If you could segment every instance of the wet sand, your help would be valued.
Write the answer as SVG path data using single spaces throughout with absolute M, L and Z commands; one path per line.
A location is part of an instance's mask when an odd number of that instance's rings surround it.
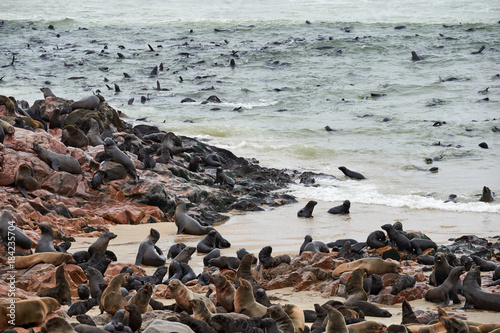
M 364 242 L 368 234 L 386 223 L 402 222 L 405 230 L 415 230 L 422 231 L 439 244 L 449 244 L 449 239 L 468 234 L 473 234 L 484 237 L 490 237 L 499 234 L 498 224 L 500 217 L 492 213 L 463 213 L 428 210 L 415 210 L 369 205 L 352 204 L 350 216 L 337 216 L 326 213 L 332 204 L 319 202 L 315 208 L 311 219 L 297 218 L 297 211 L 307 203 L 301 202 L 296 204 L 275 208 L 267 208 L 265 212 L 231 213 L 228 221 L 214 226 L 233 245 L 229 248 L 221 250 L 222 255 L 235 256 L 238 249 L 245 248 L 256 255 L 265 245 L 273 246 L 273 254 L 286 253 L 293 257 L 297 255 L 305 235 L 309 234 L 316 240 L 328 242 L 343 238 L 351 238 Z M 156 228 L 160 233 L 161 237 L 157 244 L 166 254 L 170 246 L 178 242 L 182 242 L 189 246 L 195 246 L 204 236 L 176 235 L 177 228 L 173 222 L 136 225 L 118 225 L 110 226 L 110 230 L 119 236 L 110 242 L 109 249 L 117 255 L 119 262 L 134 263 L 139 244 L 148 234 L 150 228 Z M 291 288 L 267 291 L 273 302 L 289 302 L 297 304 L 304 309 L 314 310 L 314 303 L 321 304 L 332 298 L 326 298 L 314 291 L 293 292 Z M 445 310 L 467 315 L 468 319 L 485 323 L 497 323 L 498 312 L 469 310 L 451 310 L 457 306 L 450 305 Z M 401 303 L 393 306 L 382 306 L 394 315 L 389 318 L 367 318 L 387 324 L 399 324 L 401 320 Z M 410 302 L 415 310 L 436 310 L 439 305 L 421 300 Z M 72 247 L 73 251 L 86 249 L 96 239 L 76 237 L 76 242 Z M 202 259 L 205 254 L 194 254 L 190 264 L 197 274 L 203 271 Z M 156 267 L 144 267 L 149 274 L 155 271 Z M 166 304 L 172 304 L 174 300 L 161 300 Z M 345 299 L 333 297 L 341 301 Z

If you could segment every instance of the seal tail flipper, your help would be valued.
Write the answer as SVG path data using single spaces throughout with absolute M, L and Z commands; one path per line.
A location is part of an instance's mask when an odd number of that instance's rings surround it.
M 20 193 L 24 195 L 23 196 L 27 199 L 29 199 L 28 193 L 27 193 L 25 188 L 21 186 L 19 186 L 17 187 Z

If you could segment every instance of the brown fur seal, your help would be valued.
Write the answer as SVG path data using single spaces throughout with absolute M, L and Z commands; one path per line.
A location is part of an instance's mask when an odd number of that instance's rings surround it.
M 363 175 L 357 172 L 349 170 L 344 166 L 338 167 L 339 171 L 340 169 L 344 174 L 344 175 L 348 177 L 348 178 L 355 179 L 359 180 L 366 179 Z
M 327 323 L 325 331 L 327 333 L 347 333 L 350 331 L 348 331 L 344 317 L 339 311 L 330 305 L 326 303 L 323 307 L 326 309 L 327 313 Z
M 89 144 L 93 146 L 104 145 L 104 143 L 100 136 L 100 130 L 98 122 L 93 118 L 91 118 L 90 121 L 90 128 L 87 133 L 87 137 L 89 141 Z
M 131 328 L 133 332 L 136 332 L 141 327 L 142 323 L 142 317 L 140 312 L 138 308 L 135 304 L 128 304 L 124 307 L 126 311 L 124 319 L 128 324 L 126 325 Z
M 169 282 L 168 286 L 176 302 L 177 306 L 182 309 L 191 314 L 192 314 L 191 306 L 188 301 L 195 298 L 202 300 L 206 305 L 209 311 L 216 314 L 216 310 L 215 306 L 211 300 L 203 295 L 195 293 L 188 289 L 179 279 L 173 279 Z
M 305 315 L 303 309 L 296 305 L 288 303 L 282 306 L 283 309 L 291 320 L 293 324 L 295 332 L 296 333 L 300 333 L 304 332 L 305 326 Z
M 186 247 L 182 249 L 180 253 L 174 258 L 172 259 L 180 263 L 185 263 L 187 264 L 191 258 L 192 254 L 196 251 L 196 248 L 195 247 L 187 246 Z
M 72 110 L 81 109 L 93 110 L 97 110 L 100 104 L 100 103 L 104 101 L 104 98 L 100 95 L 92 95 L 87 97 L 86 97 L 72 103 L 70 106 Z
M 0 215 L 0 235 L 2 239 L 3 244 L 8 248 L 9 242 L 15 242 L 15 245 L 25 249 L 31 249 L 33 243 L 31 239 L 15 226 L 16 222 L 11 212 L 5 209 L 3 209 Z
M 84 132 L 77 127 L 73 125 L 66 125 L 62 130 L 61 142 L 67 146 L 70 146 L 78 148 L 84 147 L 89 145 L 89 141 L 87 137 Z
M 66 263 L 63 263 L 59 266 L 58 266 L 55 272 L 56 279 L 56 283 L 55 287 L 43 290 L 37 293 L 37 296 L 42 297 L 51 297 L 55 299 L 62 305 L 71 305 L 71 292 L 70 287 L 65 275 Z
M 429 284 L 435 286 L 439 286 L 445 281 L 449 274 L 451 270 L 451 268 L 448 262 L 444 253 L 438 252 L 434 258 L 434 268 L 433 272 L 429 275 Z
M 153 286 L 149 283 L 147 283 L 141 287 L 137 292 L 128 302 L 129 306 L 131 304 L 135 304 L 138 308 L 141 314 L 143 314 L 149 311 L 153 310 L 151 306 L 149 304 L 153 291 Z
M 50 129 L 59 128 L 61 128 L 62 124 L 61 114 L 61 110 L 59 108 L 55 108 L 50 115 L 49 120 L 49 125 Z
M 116 143 L 110 138 L 108 137 L 104 139 L 105 157 L 105 162 L 102 167 L 103 169 L 106 163 L 107 165 L 107 161 L 112 161 L 121 164 L 126 169 L 128 174 L 133 177 L 136 184 L 138 183 L 138 179 L 137 171 L 133 163 L 129 157 L 117 147 Z
M 310 218 L 314 217 L 312 215 L 315 205 L 316 207 L 317 202 L 315 201 L 309 201 L 304 208 L 300 209 L 297 214 L 298 217 Z
M 401 324 L 420 324 L 420 322 L 412 308 L 409 302 L 405 299 L 403 299 L 402 306 L 402 319 Z
M 494 198 L 491 191 L 488 187 L 484 186 L 483 188 L 483 192 L 481 197 L 479 200 L 479 201 L 486 202 L 493 202 L 494 200 Z
M 278 305 L 273 305 L 268 308 L 267 311 L 269 315 L 276 323 L 278 329 L 283 333 L 294 333 L 295 331 L 293 323 L 289 316 L 286 313 L 282 308 L 281 305 L 277 304 Z
M 266 246 L 260 250 L 258 257 L 260 262 L 265 269 L 275 267 L 283 263 L 290 264 L 291 260 L 290 256 L 286 254 L 273 257 L 271 255 L 272 251 L 272 247 L 270 246 Z
M 260 304 L 256 302 L 253 293 L 253 289 L 251 284 L 246 280 L 240 277 L 238 278 L 239 286 L 235 293 L 234 300 L 234 304 L 235 312 L 245 314 L 251 317 L 262 316 L 267 313 L 267 307 Z
M 382 324 L 375 321 L 364 321 L 357 323 L 348 325 L 348 332 L 351 333 L 381 333 L 386 331 L 386 326 Z
M 39 188 L 39 182 L 36 180 L 33 169 L 29 164 L 21 164 L 18 168 L 15 175 L 15 179 L 14 183 L 16 188 L 22 193 L 25 198 L 29 198 L 28 197 L 27 191 L 35 190 Z
M 251 255 L 250 253 L 244 256 L 241 260 L 236 273 L 235 278 L 235 287 L 236 289 L 239 285 L 239 277 L 241 277 L 246 280 L 248 281 L 252 284 L 256 284 L 257 283 L 252 274 L 251 269 L 252 264 L 255 258 L 252 253 Z
M 347 294 L 347 298 L 353 297 L 359 300 L 367 301 L 368 297 L 363 287 L 363 280 L 366 275 L 365 270 L 361 269 L 355 269 L 351 274 L 346 284 L 345 289 Z
M 217 232 L 214 228 L 213 230 L 210 230 L 208 234 L 197 244 L 196 249 L 197 252 L 206 254 L 213 250 L 215 247 Z
M 236 290 L 232 284 L 228 281 L 224 275 L 220 274 L 214 274 L 209 276 L 209 281 L 215 285 L 216 291 L 216 297 L 217 305 L 223 307 L 228 312 L 234 312 L 234 298 Z
M 465 302 L 464 308 L 469 308 L 473 307 L 477 309 L 496 311 L 500 311 L 500 294 L 496 294 L 488 292 L 482 290 L 477 281 L 480 272 L 478 267 L 473 267 L 467 274 L 463 281 L 462 293 L 466 299 L 466 304 Z
M 40 332 L 49 333 L 74 333 L 76 332 L 73 328 L 64 318 L 60 317 L 56 317 L 49 319 L 42 328 Z
M 50 88 L 46 87 L 42 87 L 44 88 L 40 88 L 40 91 L 43 93 L 44 99 L 48 97 L 56 97 L 54 93 L 52 92 Z
M 15 256 L 15 269 L 24 269 L 36 264 L 41 263 L 49 263 L 58 266 L 64 262 L 70 264 L 76 264 L 76 262 L 71 255 L 66 253 L 50 252 L 45 252 L 41 253 L 36 253 L 31 255 L 23 256 Z
M 21 326 L 31 324 L 39 325 L 43 322 L 48 314 L 53 312 L 60 308 L 61 305 L 54 299 L 50 297 L 41 297 L 43 298 L 19 300 L 14 303 L 14 309 L 10 309 L 9 306 L 13 303 L 6 303 L 0 304 L 0 330 L 3 330 L 12 325 L 11 324 L 14 320 L 14 326 Z M 11 313 L 15 314 L 11 318 Z
M 112 315 L 113 315 L 119 310 L 124 308 L 127 302 L 123 296 L 122 296 L 120 288 L 125 282 L 129 275 L 128 273 L 122 273 L 115 276 L 110 282 L 106 288 L 102 293 L 100 299 L 100 303 L 102 310 Z
M 0 119 L 0 128 L 1 126 L 5 135 L 14 135 L 15 131 L 15 127 L 11 125 L 11 124 L 6 121 L 2 119 Z
M 352 262 L 346 263 L 339 265 L 332 273 L 333 278 L 337 278 L 344 272 L 360 268 L 365 270 L 368 275 L 374 274 L 397 273 L 401 272 L 401 264 L 393 262 L 374 257 L 376 258 L 365 258 L 357 260 Z
M 47 163 L 50 167 L 56 171 L 63 171 L 74 174 L 81 174 L 82 172 L 79 162 L 73 157 L 68 155 L 58 154 L 51 151 L 40 146 L 38 143 L 34 142 L 33 145 L 33 149 L 40 159 Z
M 41 236 L 39 240 L 35 249 L 35 253 L 52 252 L 58 252 L 54 246 L 53 231 L 52 227 L 50 225 L 46 224 L 39 224 L 39 228 L 41 232 Z
M 162 266 L 165 264 L 166 260 L 161 249 L 154 244 L 159 240 L 160 236 L 159 232 L 155 229 L 151 228 L 150 233 L 142 243 L 140 244 L 136 258 L 135 265 L 139 266 L 141 264 L 149 266 Z
M 457 294 L 457 284 L 461 274 L 465 272 L 464 266 L 459 266 L 452 269 L 449 275 L 446 280 L 442 284 L 437 287 L 433 289 L 428 290 L 425 296 L 425 301 L 436 302 L 443 302 L 443 307 L 445 307 L 449 304 L 450 298 L 454 304 L 461 304 Z
M 210 233 L 208 232 L 214 228 L 210 227 L 203 226 L 197 221 L 186 213 L 186 206 L 185 202 L 177 198 L 176 197 L 175 201 L 177 205 L 174 216 L 174 220 L 176 225 L 178 229 L 176 234 L 186 233 L 184 234 L 199 235 L 204 235 Z
M 106 251 L 110 240 L 111 240 L 117 237 L 117 235 L 111 232 L 107 231 L 105 231 L 105 232 L 101 234 L 97 240 L 89 246 L 88 251 L 91 257 L 94 253 L 98 252 L 104 254 Z
M 444 317 L 439 320 L 443 325 L 448 333 L 469 333 L 469 327 L 466 322 L 458 318 L 450 317 Z
M 221 269 L 230 269 L 235 271 L 239 268 L 240 260 L 236 257 L 222 256 L 218 256 L 220 257 L 210 259 L 208 262 L 208 266 L 213 266 L 217 267 Z

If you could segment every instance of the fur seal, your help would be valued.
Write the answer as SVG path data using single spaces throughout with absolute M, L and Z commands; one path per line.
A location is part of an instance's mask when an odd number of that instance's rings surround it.
M 235 312 L 245 314 L 251 317 L 260 316 L 264 316 L 267 312 L 267 307 L 261 304 L 256 302 L 254 297 L 251 283 L 241 277 L 238 277 L 239 286 L 235 293 L 234 300 L 234 304 Z
M 216 248 L 217 249 L 214 249 L 205 256 L 203 258 L 203 262 L 204 266 L 208 266 L 209 264 L 209 260 L 215 258 L 220 257 L 221 255 L 220 249 Z
M 325 332 L 328 333 L 349 333 L 349 330 L 347 328 L 344 316 L 339 311 L 329 304 L 325 304 L 323 307 L 327 310 L 327 322 Z
M 209 262 L 209 266 L 214 266 L 219 268 L 220 269 L 230 269 L 234 271 L 238 269 L 240 262 L 240 260 L 236 257 L 222 256 L 218 256 L 220 257 L 210 259 Z
M 152 276 L 148 276 L 142 277 L 139 280 L 144 283 L 149 283 L 153 285 L 155 285 L 160 284 L 163 280 L 164 277 L 168 271 L 168 267 L 166 266 L 159 266 L 153 274 Z
M 349 200 L 345 200 L 342 205 L 337 206 L 333 207 L 328 210 L 328 213 L 333 214 L 338 214 L 345 215 L 350 213 L 350 211 L 349 210 L 351 205 Z
M 357 172 L 352 171 L 343 166 L 338 167 L 339 171 L 340 169 L 344 174 L 344 175 L 352 179 L 358 179 L 356 180 L 366 179 L 363 175 Z
M 126 312 L 125 313 L 124 320 L 133 332 L 136 332 L 141 327 L 142 323 L 142 317 L 140 312 L 138 308 L 135 304 L 127 304 L 124 308 Z
M 106 285 L 106 283 L 103 278 L 103 274 L 98 270 L 91 266 L 85 269 L 85 274 L 88 280 L 89 290 L 90 288 L 90 294 L 92 298 L 96 299 L 98 298 L 101 291 L 99 285 L 103 285 L 102 284 Z
M 377 295 L 384 287 L 383 282 L 381 278 L 378 274 L 371 274 L 369 277 L 364 279 L 363 282 L 363 287 L 365 291 L 369 294 L 373 295 Z
M 134 183 L 137 184 L 139 179 L 137 174 L 137 170 L 129 157 L 117 147 L 115 142 L 110 138 L 108 137 L 104 139 L 105 157 L 106 163 L 102 166 L 103 168 L 108 161 L 112 161 L 120 164 L 124 166 L 130 176 L 134 179 Z
M 174 258 L 173 257 L 173 261 L 176 261 L 180 263 L 188 263 L 191 258 L 191 257 L 196 250 L 196 248 L 194 247 L 188 246 L 184 248 L 183 248 L 179 254 Z
M 44 88 L 40 88 L 40 91 L 43 93 L 44 99 L 48 97 L 56 97 L 56 95 L 52 92 L 50 88 L 46 87 L 42 87 Z
M 168 279 L 161 283 L 168 285 L 171 280 L 176 279 L 181 280 L 183 277 L 183 273 L 181 265 L 178 261 L 174 260 L 170 263 L 168 270 Z
M 175 211 L 174 218 L 175 223 L 178 229 L 176 234 L 186 233 L 184 234 L 199 235 L 203 235 L 208 234 L 214 227 L 209 227 L 203 226 L 196 220 L 190 216 L 186 212 L 186 206 L 185 202 L 176 198 L 175 201 L 177 206 Z
M 84 300 L 89 299 L 90 294 L 90 290 L 88 286 L 85 284 L 80 284 L 79 286 L 78 284 L 77 290 L 79 298 L 80 299 Z
M 182 309 L 191 314 L 192 314 L 191 306 L 188 301 L 195 298 L 202 300 L 206 305 L 209 311 L 216 314 L 216 309 L 214 305 L 211 300 L 203 295 L 195 293 L 188 289 L 179 279 L 173 279 L 169 282 L 168 286 L 175 300 L 177 305 Z
M 241 277 L 246 280 L 252 283 L 253 284 L 257 284 L 257 283 L 253 277 L 251 269 L 252 264 L 255 258 L 252 254 L 246 254 L 241 260 L 235 276 L 235 287 L 237 288 L 239 285 L 239 277 Z
M 389 237 L 391 243 L 399 249 L 402 250 L 406 251 L 411 257 L 412 251 L 412 245 L 410 240 L 403 234 L 394 228 L 394 226 L 390 224 L 386 224 L 381 226 L 382 229 L 386 231 Z
M 61 142 L 67 146 L 70 146 L 78 148 L 84 147 L 89 145 L 89 141 L 87 137 L 84 132 L 77 127 L 73 125 L 67 125 L 63 127 L 62 132 Z
M 292 321 L 294 328 L 295 333 L 300 333 L 304 332 L 305 328 L 305 321 L 306 323 L 304 310 L 298 306 L 293 304 L 287 303 L 282 306 L 283 309 Z
M 54 299 L 50 297 L 41 297 L 43 298 L 21 300 L 15 301 L 15 326 L 21 326 L 31 324 L 39 325 L 43 322 L 48 314 L 53 312 L 60 308 L 61 305 Z M 0 305 L 0 330 L 7 329 L 10 325 L 8 322 L 9 318 L 7 313 L 10 313 L 8 306 L 12 303 L 4 303 Z
M 210 230 L 208 234 L 197 244 L 196 249 L 198 253 L 204 253 L 204 254 L 208 253 L 214 249 L 215 247 L 216 237 L 217 233 L 215 229 L 211 230 Z
M 428 290 L 425 296 L 425 301 L 436 302 L 443 302 L 443 307 L 446 307 L 449 303 L 451 298 L 454 304 L 460 304 L 460 301 L 457 295 L 457 285 L 461 274 L 465 271 L 464 266 L 459 266 L 452 269 L 446 280 L 439 286 L 433 289 Z
M 276 304 L 278 305 L 273 305 L 267 308 L 267 311 L 271 319 L 272 318 L 276 323 L 277 327 L 281 332 L 286 333 L 294 333 L 295 331 L 293 323 L 289 316 L 286 313 L 281 306 L 282 305 Z
M 131 304 L 135 304 L 137 307 L 140 313 L 143 314 L 149 311 L 153 310 L 151 306 L 149 304 L 153 291 L 153 286 L 149 283 L 147 283 L 141 287 L 134 296 L 132 296 L 128 302 L 129 306 Z
M 471 308 L 473 307 L 477 309 L 496 311 L 499 311 L 500 307 L 500 294 L 496 294 L 483 291 L 477 281 L 480 275 L 480 271 L 478 267 L 473 267 L 466 275 L 463 281 L 463 286 L 462 293 L 466 299 L 466 304 L 465 302 L 464 308 Z
M 236 290 L 232 284 L 228 281 L 224 275 L 220 274 L 213 274 L 209 276 L 209 281 L 215 285 L 216 291 L 216 301 L 218 306 L 222 306 L 227 312 L 234 312 L 234 297 Z
M 415 51 L 411 51 L 412 59 L 412 61 L 419 61 L 423 59 L 419 56 L 418 55 Z
M 49 125 L 50 129 L 59 128 L 62 126 L 62 122 L 61 111 L 59 108 L 55 108 L 50 115 L 49 120 Z
M 401 264 L 389 261 L 376 257 L 370 257 L 357 260 L 339 265 L 332 273 L 333 278 L 338 278 L 343 272 L 353 270 L 360 268 L 366 271 L 367 275 L 376 274 L 380 275 L 387 273 L 399 273 L 401 270 Z
M 55 299 L 62 305 L 71 305 L 72 302 L 71 297 L 71 292 L 70 287 L 65 275 L 66 263 L 62 263 L 55 271 L 56 283 L 55 287 L 43 290 L 37 293 L 37 296 L 42 297 L 51 297 Z
M 196 156 L 189 162 L 188 169 L 188 170 L 192 172 L 196 172 L 200 171 L 200 164 L 202 161 L 201 157 L 197 156 Z
M 386 234 L 382 231 L 380 230 L 376 230 L 369 234 L 369 235 L 366 242 L 369 247 L 375 249 L 387 246 L 388 242 L 386 238 Z
M 41 332 L 48 333 L 74 333 L 76 332 L 73 328 L 64 318 L 60 317 L 53 317 L 47 321 L 43 327 L 42 326 Z
M 186 283 L 192 280 L 196 280 L 197 279 L 197 275 L 191 267 L 187 263 L 181 262 L 180 264 L 182 272 L 182 277 L 181 282 L 185 284 Z
M 136 258 L 135 263 L 138 266 L 142 264 L 149 266 L 162 266 L 165 264 L 166 260 L 161 249 L 154 244 L 159 240 L 160 236 L 159 232 L 155 229 L 151 227 L 150 233 L 142 243 L 140 244 Z
M 392 288 L 391 293 L 392 295 L 396 295 L 402 291 L 403 290 L 414 286 L 416 282 L 415 278 L 413 276 L 409 275 L 404 275 L 396 279 L 392 284 Z
M 328 253 L 330 252 L 328 246 L 324 243 L 320 241 L 314 241 L 312 240 L 312 236 L 308 235 L 304 236 L 304 241 L 299 251 L 299 255 L 303 253 L 302 252 L 306 251 L 315 252 L 313 253 L 320 252 Z
M 429 284 L 434 286 L 438 286 L 442 284 L 447 278 L 452 268 L 449 264 L 444 253 L 438 251 L 434 257 L 434 268 L 433 272 L 429 275 Z
M 41 224 L 40 223 L 39 228 L 41 231 L 41 236 L 39 240 L 35 249 L 35 253 L 52 252 L 60 252 L 55 249 L 53 235 L 53 230 L 51 226 L 47 224 Z
M 100 103 L 104 101 L 104 98 L 100 95 L 92 95 L 87 97 L 86 97 L 72 103 L 70 106 L 73 110 L 80 109 L 93 110 L 97 110 L 100 104 Z
M 87 137 L 90 145 L 95 146 L 104 145 L 104 143 L 100 136 L 100 130 L 98 122 L 93 118 L 91 118 L 90 121 L 90 128 L 87 133 Z
M 111 232 L 107 231 L 105 231 L 105 232 L 101 234 L 97 240 L 89 246 L 88 251 L 91 257 L 94 253 L 98 252 L 104 254 L 105 254 L 110 240 L 111 240 L 117 237 L 117 235 Z
M 74 315 L 79 315 L 87 313 L 88 311 L 99 304 L 99 300 L 93 298 L 92 299 L 86 300 L 86 301 L 73 303 L 66 313 L 70 318 Z
M 418 255 L 422 254 L 424 250 L 431 248 L 433 248 L 436 252 L 437 248 L 437 244 L 431 240 L 427 239 L 416 238 L 412 238 L 410 241 L 414 252 Z
M 82 172 L 79 162 L 75 158 L 71 156 L 60 154 L 55 153 L 51 151 L 40 146 L 38 143 L 34 142 L 33 145 L 33 149 L 40 159 L 47 163 L 50 167 L 56 171 L 63 171 L 74 174 L 81 174 Z
M 483 189 L 482 195 L 479 201 L 484 202 L 493 202 L 494 200 L 494 199 L 493 195 L 491 191 L 488 187 L 484 186 Z
M 402 306 L 402 319 L 401 324 L 420 324 L 420 323 L 409 302 L 405 299 L 403 299 Z
M 31 239 L 15 226 L 16 223 L 13 216 L 11 212 L 5 209 L 3 209 L 0 215 L 0 235 L 2 239 L 3 244 L 7 247 L 9 242 L 15 242 L 15 245 L 20 247 L 24 249 L 31 249 L 33 243 Z
M 486 271 L 496 271 L 497 268 L 500 267 L 498 264 L 492 261 L 488 261 L 483 259 L 478 256 L 474 255 L 470 255 L 471 259 L 473 260 L 475 264 L 479 266 L 480 270 L 481 271 L 485 272 Z
M 187 246 L 183 243 L 175 243 L 170 247 L 168 252 L 167 255 L 167 259 L 171 259 L 177 256 L 182 250 L 182 249 L 186 247 Z
M 129 275 L 128 273 L 122 273 L 115 276 L 110 282 L 106 288 L 102 293 L 100 299 L 101 313 L 104 311 L 112 315 L 114 315 L 118 310 L 123 309 L 127 302 L 121 293 L 120 288 L 125 282 Z
M 48 252 L 41 253 L 36 253 L 31 255 L 23 256 L 14 256 L 15 260 L 15 269 L 22 269 L 30 267 L 35 265 L 39 263 L 50 263 L 56 266 L 58 266 L 65 262 L 69 264 L 76 264 L 76 262 L 71 255 L 66 253 Z
M 275 267 L 283 263 L 290 264 L 291 260 L 290 256 L 286 254 L 273 257 L 271 255 L 272 251 L 272 247 L 270 246 L 264 246 L 266 247 L 262 248 L 258 255 L 260 263 L 264 266 L 265 269 Z
M 16 171 L 14 184 L 17 189 L 22 193 L 25 198 L 29 198 L 28 197 L 27 191 L 35 190 L 39 188 L 39 183 L 36 179 L 33 169 L 29 164 L 21 164 Z
M 313 211 L 315 206 L 317 205 L 317 202 L 315 201 L 309 201 L 304 208 L 300 209 L 297 214 L 298 217 L 311 218 L 313 217 L 312 214 Z
M 234 187 L 235 183 L 235 180 L 230 177 L 223 171 L 222 167 L 217 167 L 216 171 L 216 175 L 214 183 L 216 184 L 227 185 L 231 187 Z
M 366 275 L 366 270 L 358 268 L 353 271 L 350 276 L 345 286 L 345 290 L 347 294 L 347 299 L 354 298 L 365 301 L 369 298 L 363 287 L 363 280 Z

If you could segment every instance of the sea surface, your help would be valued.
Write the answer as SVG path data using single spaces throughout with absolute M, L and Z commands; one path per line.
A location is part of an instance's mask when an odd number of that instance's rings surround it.
M 316 186 L 293 185 L 289 190 L 303 207 L 308 200 L 317 200 L 324 209 L 317 212 L 324 220 L 327 209 L 349 199 L 354 212 L 362 206 L 365 213 L 375 210 L 380 213 L 394 209 L 427 213 L 428 219 L 443 213 L 456 213 L 457 226 L 471 227 L 471 220 L 460 215 L 487 214 L 488 233 L 499 229 L 500 198 L 491 204 L 478 201 L 484 185 L 500 194 L 500 133 L 491 130 L 500 123 L 500 1 L 424 0 L 405 2 L 397 0 L 325 1 L 159 1 L 21 1 L 0 2 L 0 94 L 32 102 L 43 97 L 39 87 L 50 87 L 57 96 L 76 100 L 98 92 L 114 107 L 126 114 L 135 123 L 157 124 L 164 130 L 198 138 L 233 151 L 236 155 L 256 159 L 264 166 L 312 171 L 336 177 L 316 177 Z M 361 181 L 349 180 L 337 169 L 340 165 L 361 173 L 368 179 Z M 222 103 L 201 103 L 213 95 L 217 96 Z M 456 203 L 444 202 L 450 194 L 457 194 Z M 412 61 L 413 50 L 423 59 Z M 150 75 L 157 65 L 164 69 Z M 490 149 L 478 147 L 484 141 Z M 194 102 L 180 103 L 190 97 Z

